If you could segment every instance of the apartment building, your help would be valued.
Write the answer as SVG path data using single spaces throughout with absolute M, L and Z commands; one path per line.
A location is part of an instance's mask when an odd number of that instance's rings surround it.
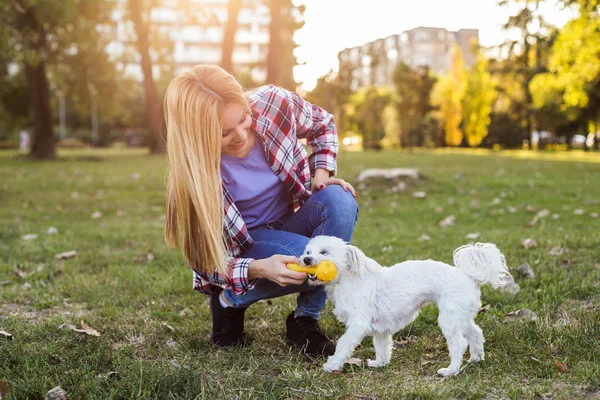
M 476 62 L 475 48 L 478 43 L 478 29 L 461 29 L 457 31 L 450 31 L 443 28 L 425 27 L 418 27 L 404 32 L 341 51 L 338 55 L 339 67 L 352 71 L 351 89 L 355 90 L 370 85 L 391 85 L 393 72 L 397 64 L 401 61 L 414 68 L 428 66 L 433 73 L 444 74 L 451 68 L 454 47 L 457 43 L 460 48 L 467 68 L 471 66 Z

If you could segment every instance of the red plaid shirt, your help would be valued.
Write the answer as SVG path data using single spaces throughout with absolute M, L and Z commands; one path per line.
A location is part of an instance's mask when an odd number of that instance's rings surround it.
M 338 149 L 338 138 L 333 116 L 324 110 L 303 100 L 298 94 L 272 85 L 259 88 L 248 94 L 252 117 L 252 128 L 264 147 L 267 162 L 291 194 L 291 207 L 294 212 L 312 194 L 310 190 L 311 176 L 316 169 L 325 169 L 334 175 L 336 171 L 336 160 Z M 210 294 L 210 286 L 215 285 L 224 288 L 231 288 L 236 295 L 242 295 L 255 286 L 256 282 L 248 280 L 248 265 L 254 259 L 238 257 L 242 251 L 249 247 L 253 240 L 250 236 L 241 215 L 224 185 L 224 235 L 231 250 L 228 259 L 229 276 L 225 276 L 216 272 L 209 274 L 194 271 L 194 289 L 206 294 Z M 312 150 L 309 157 L 299 139 L 306 139 Z

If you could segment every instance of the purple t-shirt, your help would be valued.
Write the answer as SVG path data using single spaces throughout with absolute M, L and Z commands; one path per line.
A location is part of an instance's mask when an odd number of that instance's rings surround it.
M 267 163 L 262 145 L 257 138 L 255 145 L 246 158 L 241 158 L 225 155 L 221 155 L 221 177 L 228 191 L 249 229 L 264 224 L 276 222 L 286 215 L 289 211 L 291 198 L 289 192 L 284 188 L 283 184 Z

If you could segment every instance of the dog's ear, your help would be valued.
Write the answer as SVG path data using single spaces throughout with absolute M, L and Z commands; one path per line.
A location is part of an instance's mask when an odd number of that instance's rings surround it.
M 360 275 L 367 272 L 367 259 L 365 254 L 358 248 L 352 245 L 346 245 L 346 258 L 348 269 L 351 272 L 357 275 Z

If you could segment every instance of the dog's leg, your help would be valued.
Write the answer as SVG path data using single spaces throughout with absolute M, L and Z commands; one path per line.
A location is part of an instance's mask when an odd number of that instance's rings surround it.
M 355 348 L 362 340 L 366 335 L 369 330 L 362 327 L 353 326 L 349 328 L 338 341 L 334 355 L 330 356 L 323 367 L 323 371 L 330 372 L 341 370 L 345 362 L 352 354 Z
M 482 331 L 480 327 L 476 325 L 474 321 L 470 321 L 472 322 L 467 326 L 466 338 L 467 337 L 469 343 L 469 347 L 470 357 L 469 362 L 478 362 L 484 360 L 484 339 Z
M 389 364 L 392 352 L 392 334 L 375 334 L 373 337 L 373 343 L 375 348 L 376 354 L 376 360 L 367 360 L 368 366 L 374 368 L 383 367 Z
M 468 346 L 468 342 L 464 335 L 459 323 L 464 322 L 451 319 L 440 309 L 440 316 L 438 319 L 439 325 L 446 339 L 448 345 L 451 361 L 450 365 L 446 368 L 442 368 L 437 371 L 438 375 L 445 376 L 455 375 L 459 373 L 462 362 L 462 358 Z

